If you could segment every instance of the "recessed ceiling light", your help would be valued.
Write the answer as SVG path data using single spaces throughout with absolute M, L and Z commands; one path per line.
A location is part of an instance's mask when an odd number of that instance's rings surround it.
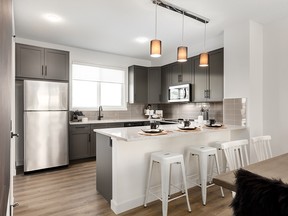
M 136 41 L 136 42 L 140 43 L 144 43 L 148 42 L 148 38 L 144 37 L 139 37 L 135 39 Z
M 49 21 L 54 23 L 61 22 L 63 19 L 59 16 L 55 14 L 50 13 L 48 14 L 44 14 L 44 18 Z

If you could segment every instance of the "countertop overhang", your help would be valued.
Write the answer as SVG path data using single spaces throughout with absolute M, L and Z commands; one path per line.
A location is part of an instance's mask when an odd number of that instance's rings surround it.
M 174 125 L 162 125 L 159 127 L 168 133 L 164 135 L 162 135 L 152 136 L 139 134 L 140 131 L 141 133 L 141 129 L 147 129 L 151 126 L 130 127 L 126 128 L 122 128 L 100 129 L 94 129 L 94 132 L 102 134 L 110 137 L 113 138 L 125 141 L 134 141 L 148 139 L 157 139 L 173 137 L 186 135 L 191 134 L 210 133 L 222 131 L 230 131 L 234 130 L 247 129 L 247 127 L 234 125 L 226 125 L 220 128 L 209 128 L 204 126 L 202 127 L 198 130 L 187 131 L 187 132 L 180 131 L 176 124 L 172 124 Z

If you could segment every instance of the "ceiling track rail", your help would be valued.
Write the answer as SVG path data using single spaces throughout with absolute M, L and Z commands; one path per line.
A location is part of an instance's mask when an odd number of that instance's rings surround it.
M 183 14 L 186 16 L 196 20 L 203 23 L 209 23 L 210 19 L 207 18 L 202 16 L 186 10 L 177 6 L 174 5 L 161 0 L 152 0 L 152 3 L 156 4 L 162 7 L 178 13 Z

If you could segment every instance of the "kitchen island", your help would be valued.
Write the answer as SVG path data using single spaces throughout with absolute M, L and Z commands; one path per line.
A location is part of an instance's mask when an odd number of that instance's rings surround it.
M 103 195 L 111 204 L 111 209 L 117 214 L 139 206 L 143 205 L 144 200 L 146 183 L 150 153 L 162 150 L 181 153 L 185 155 L 185 149 L 190 145 L 208 145 L 216 141 L 225 141 L 248 138 L 249 137 L 248 128 L 240 126 L 224 126 L 220 128 L 208 128 L 204 127 L 200 129 L 185 132 L 180 130 L 176 125 L 161 125 L 160 127 L 166 132 L 162 135 L 152 136 L 140 134 L 142 129 L 147 127 L 120 128 L 106 129 L 95 129 L 96 135 L 97 150 L 96 173 L 96 185 L 97 191 Z M 157 186 L 160 182 L 159 167 L 156 167 L 151 184 Z M 177 185 L 180 182 L 178 169 L 172 169 L 172 182 Z M 186 172 L 193 175 L 190 170 L 192 166 L 195 173 L 196 167 L 193 160 L 189 165 L 190 169 Z M 151 196 L 148 201 L 155 199 Z M 188 182 L 188 186 L 194 186 Z

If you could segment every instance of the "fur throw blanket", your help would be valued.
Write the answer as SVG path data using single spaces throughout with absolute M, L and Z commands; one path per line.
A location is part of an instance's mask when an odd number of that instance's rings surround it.
M 230 206 L 232 207 L 234 212 L 234 216 L 288 216 L 288 185 L 283 183 L 281 180 L 271 179 L 266 178 L 250 172 L 243 169 L 239 169 L 235 174 L 236 178 L 236 195 L 232 202 Z

